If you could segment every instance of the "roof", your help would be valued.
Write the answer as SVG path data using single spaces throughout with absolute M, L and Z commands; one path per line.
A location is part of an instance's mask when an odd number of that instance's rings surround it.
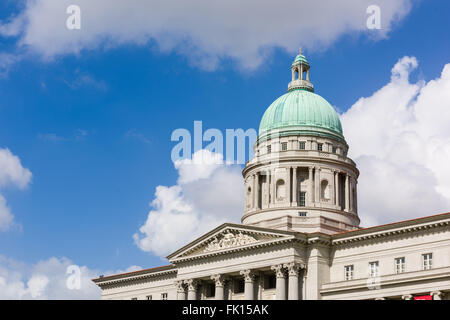
M 265 112 L 261 120 L 259 130 L 259 138 L 272 132 L 282 135 L 284 131 L 298 132 L 298 134 L 324 136 L 340 140 L 344 140 L 341 123 L 338 114 L 330 104 L 321 96 L 307 90 L 300 89 L 296 89 L 288 92 L 277 99 L 271 104 Z
M 108 276 L 99 277 L 91 280 L 96 283 L 100 282 L 113 280 L 122 278 L 127 277 L 144 275 L 149 273 L 153 273 L 167 271 L 176 271 L 176 267 L 172 264 L 168 264 L 170 265 L 167 265 L 156 267 L 141 270 L 123 273 L 116 274 Z

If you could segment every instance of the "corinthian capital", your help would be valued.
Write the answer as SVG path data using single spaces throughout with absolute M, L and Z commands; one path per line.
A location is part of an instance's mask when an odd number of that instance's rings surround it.
M 276 277 L 283 278 L 285 277 L 285 268 L 282 263 L 277 265 L 271 266 L 271 270 L 274 270 L 276 274 Z
M 289 276 L 297 276 L 299 275 L 299 271 L 301 267 L 300 264 L 293 262 L 285 264 L 284 265 L 284 266 L 288 271 Z
M 225 285 L 225 281 L 229 280 L 228 279 L 227 277 L 221 274 L 216 274 L 211 276 L 211 279 L 214 280 L 216 287 L 223 287 Z
M 191 291 L 196 291 L 197 289 L 198 284 L 199 286 L 200 281 L 196 279 L 189 279 L 185 281 L 188 287 L 188 290 Z
M 244 276 L 245 282 L 253 282 L 255 278 L 256 275 L 254 271 L 249 269 L 245 270 L 240 271 L 240 274 Z

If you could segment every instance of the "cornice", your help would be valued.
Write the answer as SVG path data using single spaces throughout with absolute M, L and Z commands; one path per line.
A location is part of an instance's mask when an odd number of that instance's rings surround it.
M 391 236 L 413 233 L 416 232 L 450 225 L 450 213 L 446 213 L 437 215 L 415 219 L 398 222 L 390 224 L 377 226 L 368 228 L 345 232 L 333 235 L 332 245 L 338 245 L 367 240 L 379 239 Z

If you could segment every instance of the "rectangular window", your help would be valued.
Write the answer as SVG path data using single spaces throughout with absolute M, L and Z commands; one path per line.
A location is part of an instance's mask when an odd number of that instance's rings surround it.
M 432 268 L 432 253 L 422 254 L 423 264 L 423 270 L 428 270 Z
M 300 142 L 299 149 L 301 150 L 305 150 L 306 144 L 305 142 Z
M 162 293 L 161 296 L 161 300 L 168 300 L 168 293 Z
M 337 147 L 333 146 L 332 148 L 332 152 L 335 153 L 337 152 Z
M 205 286 L 205 296 L 208 298 L 214 297 L 215 295 L 215 284 L 213 283 L 207 283 Z
M 370 262 L 369 265 L 369 277 L 373 278 L 374 277 L 378 277 L 379 275 L 379 262 L 377 261 L 373 262 Z
M 323 144 L 322 143 L 318 143 L 318 151 L 322 151 L 323 149 Z
M 147 295 L 146 298 L 148 300 L 152 300 L 152 295 Z
M 298 215 L 301 217 L 306 217 L 307 216 L 307 212 L 298 212 Z
M 234 284 L 234 293 L 244 293 L 245 288 L 245 284 L 244 279 L 235 279 Z
M 405 272 L 405 257 L 395 258 L 395 266 L 396 274 L 402 273 Z
M 264 289 L 275 289 L 276 287 L 276 278 L 275 274 L 271 275 L 265 275 L 264 278 Z
M 299 195 L 299 206 L 303 207 L 306 206 L 306 192 L 300 192 Z
M 283 142 L 281 143 L 282 149 L 282 151 L 286 151 L 287 149 L 287 142 Z
M 270 145 L 268 146 L 267 147 L 267 153 L 271 153 L 271 145 Z
M 354 267 L 353 265 L 349 265 L 344 267 L 345 271 L 345 280 L 353 280 Z

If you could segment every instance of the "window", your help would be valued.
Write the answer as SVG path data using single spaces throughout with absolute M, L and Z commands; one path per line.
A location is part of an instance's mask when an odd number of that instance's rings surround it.
M 245 285 L 244 279 L 235 279 L 234 284 L 234 293 L 244 293 Z
M 379 275 L 379 262 L 377 261 L 373 262 L 370 262 L 369 265 L 369 277 L 373 278 L 374 277 L 378 277 Z
M 137 300 L 137 297 L 132 297 L 131 300 Z
M 395 258 L 395 268 L 396 274 L 402 273 L 405 272 L 405 257 Z
M 337 153 L 337 147 L 333 146 L 332 148 L 332 152 L 335 153 Z
M 303 207 L 306 206 L 306 192 L 300 192 L 299 197 L 299 206 Z
M 146 298 L 146 300 L 152 300 L 152 295 L 147 295 Z
M 276 287 L 276 278 L 275 274 L 271 275 L 265 275 L 264 278 L 264 289 L 275 289 Z
M 344 267 L 345 273 L 345 280 L 351 280 L 353 279 L 354 267 L 353 265 L 349 265 Z
M 162 293 L 161 296 L 161 300 L 168 300 L 168 293 Z
M 282 151 L 286 151 L 287 149 L 287 142 L 283 142 L 281 143 L 282 149 Z
M 298 212 L 298 215 L 301 217 L 306 217 L 307 216 L 307 212 Z
M 432 253 L 422 254 L 423 264 L 423 270 L 428 270 L 432 268 Z
M 271 153 L 271 145 L 270 145 L 268 146 L 267 147 L 267 153 Z
M 215 295 L 215 284 L 213 283 L 207 283 L 205 286 L 205 295 L 207 298 L 214 297 Z
M 300 149 L 301 150 L 305 150 L 305 147 L 306 143 L 304 142 L 300 142 L 300 147 L 299 145 Z
M 322 143 L 318 143 L 317 149 L 319 150 L 317 151 L 322 151 L 323 149 L 323 144 Z

